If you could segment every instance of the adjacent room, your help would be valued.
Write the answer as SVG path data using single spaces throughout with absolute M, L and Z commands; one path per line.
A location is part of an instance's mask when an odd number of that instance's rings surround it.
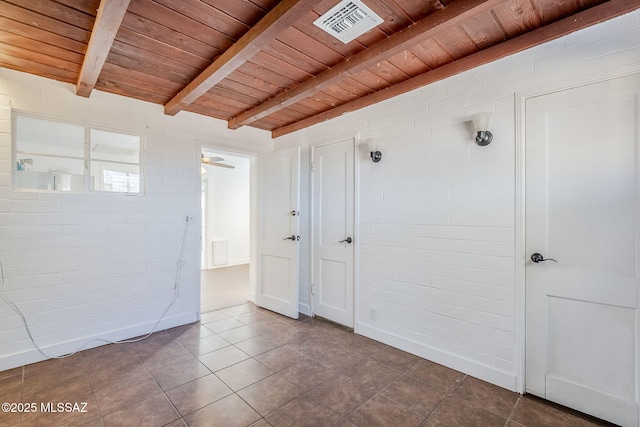
M 222 426 L 503 426 L 613 425 L 640 427 L 640 172 L 640 4 L 635 0 L 321 0 L 0 0 L 0 394 L 3 398 L 0 426 L 81 425 Z
M 202 248 L 201 261 L 201 313 L 222 309 L 243 304 L 249 300 L 250 229 L 250 159 L 246 157 L 231 156 L 203 150 L 201 171 L 202 176 L 201 223 Z

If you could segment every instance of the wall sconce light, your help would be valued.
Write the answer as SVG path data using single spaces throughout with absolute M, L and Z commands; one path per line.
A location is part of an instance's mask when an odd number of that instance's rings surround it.
M 368 141 L 367 146 L 370 156 L 371 160 L 375 163 L 379 163 L 382 158 L 382 154 L 378 147 L 379 139 L 372 139 Z
M 487 130 L 489 121 L 492 113 L 486 112 L 478 113 L 471 116 L 472 121 L 474 130 L 476 133 L 475 140 L 477 144 L 481 146 L 485 146 L 491 143 L 493 136 L 491 132 Z
M 370 156 L 373 162 L 376 163 L 380 161 L 382 157 L 382 155 L 381 151 L 375 150 L 377 151 L 372 151 L 370 152 Z
M 382 157 L 382 153 L 379 149 L 379 144 L 382 139 L 375 137 L 370 136 L 365 138 L 364 139 L 359 130 L 355 138 L 355 142 L 361 151 L 362 155 L 368 154 L 373 163 L 377 163 L 381 161 Z

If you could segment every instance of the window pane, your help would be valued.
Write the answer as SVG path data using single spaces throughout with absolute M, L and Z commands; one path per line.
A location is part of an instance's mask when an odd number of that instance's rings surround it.
M 129 165 L 106 162 L 98 161 L 91 161 L 91 189 L 98 191 L 140 193 L 140 165 Z
M 91 143 L 90 147 L 92 159 L 97 159 L 128 163 L 139 163 L 140 159 L 140 137 L 138 136 L 105 131 L 95 129 L 91 129 Z
M 84 158 L 84 127 L 70 124 L 22 116 L 17 116 L 16 121 L 16 148 L 18 153 L 24 152 L 42 154 L 51 154 L 70 157 Z M 34 163 L 33 167 L 43 168 Z

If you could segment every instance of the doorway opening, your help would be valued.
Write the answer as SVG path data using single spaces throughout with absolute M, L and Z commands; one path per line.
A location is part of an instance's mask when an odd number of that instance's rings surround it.
M 202 211 L 201 234 L 201 314 L 211 311 L 242 304 L 249 300 L 250 242 L 250 158 L 231 155 L 202 147 L 201 180 L 201 207 Z

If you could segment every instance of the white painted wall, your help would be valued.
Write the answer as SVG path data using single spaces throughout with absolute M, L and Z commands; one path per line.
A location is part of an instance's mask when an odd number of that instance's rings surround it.
M 207 269 L 250 263 L 250 159 L 231 155 L 221 154 L 219 156 L 225 159 L 223 163 L 234 165 L 234 169 L 224 168 L 203 164 L 207 173 L 202 176 L 208 183 L 207 223 L 206 228 Z M 212 242 L 216 240 L 228 240 L 228 264 L 217 266 L 213 264 Z
M 5 291 L 23 311 L 37 341 L 49 354 L 62 354 L 75 350 L 93 338 L 122 339 L 143 334 L 151 328 L 173 297 L 176 262 L 180 249 L 186 215 L 195 217 L 189 230 L 179 298 L 159 327 L 165 328 L 195 321 L 199 310 L 199 232 L 200 162 L 199 141 L 215 140 L 218 147 L 257 153 L 271 150 L 272 146 L 268 133 L 250 128 L 233 131 L 227 130 L 225 122 L 184 112 L 173 117 L 164 115 L 161 106 L 94 91 L 89 99 L 75 96 L 73 86 L 5 69 L 0 68 L 0 260 L 4 264 Z M 138 197 L 129 197 L 118 194 L 63 194 L 43 192 L 16 192 L 11 190 L 11 108 L 118 130 L 146 133 L 146 193 Z M 31 343 L 19 317 L 4 301 L 0 299 L 0 371 L 42 359 Z
M 309 145 L 355 137 L 361 143 L 376 140 L 384 156 L 380 163 L 372 164 L 363 145 L 359 157 L 359 235 L 356 239 L 359 249 L 356 332 L 395 346 L 512 390 L 519 388 L 517 359 L 523 332 L 522 284 L 516 285 L 516 269 L 523 261 L 516 261 L 516 126 L 515 95 L 523 91 L 571 81 L 606 71 L 638 66 L 640 62 L 640 11 L 613 20 L 447 79 L 370 107 L 277 139 L 276 149 L 299 145 L 308 150 Z M 493 112 L 490 129 L 494 134 L 494 142 L 485 148 L 475 145 L 469 125 L 470 115 L 484 111 Z M 378 321 L 367 318 L 371 306 L 378 308 Z

